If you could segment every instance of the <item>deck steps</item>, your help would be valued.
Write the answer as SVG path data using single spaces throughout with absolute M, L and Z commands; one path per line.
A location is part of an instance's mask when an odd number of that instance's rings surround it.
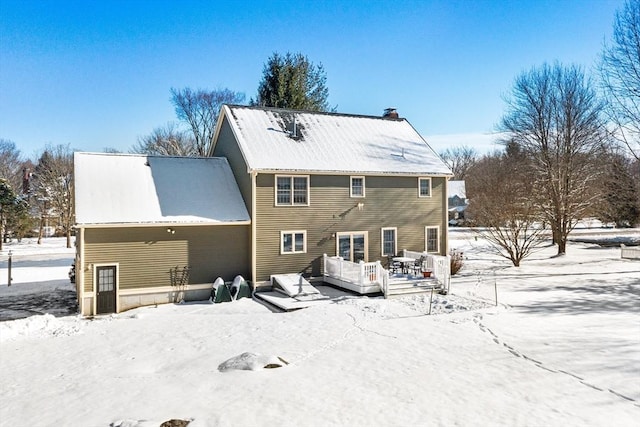
M 430 294 L 432 290 L 437 291 L 440 287 L 436 280 L 429 280 L 428 281 L 391 283 L 388 284 L 387 294 L 387 298 L 397 298 L 415 295 Z

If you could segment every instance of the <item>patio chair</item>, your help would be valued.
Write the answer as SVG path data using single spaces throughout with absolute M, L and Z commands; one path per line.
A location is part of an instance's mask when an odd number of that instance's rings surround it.
M 392 255 L 388 255 L 387 258 L 387 270 L 391 271 L 393 273 L 401 273 L 402 271 L 402 264 L 399 262 L 392 260 L 396 256 Z
M 415 261 L 413 267 L 413 271 L 414 275 L 419 275 L 422 271 L 425 259 L 424 255 L 423 257 L 422 255 L 420 258 Z

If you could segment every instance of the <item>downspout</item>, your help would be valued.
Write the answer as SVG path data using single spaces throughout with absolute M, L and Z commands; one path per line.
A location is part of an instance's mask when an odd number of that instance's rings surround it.
M 444 188 L 444 197 L 443 204 L 445 207 L 443 215 L 444 217 L 444 233 L 445 240 L 444 249 L 444 256 L 448 256 L 449 252 L 448 224 L 448 213 L 449 209 L 448 202 L 448 184 L 450 177 L 445 177 Z
M 78 237 L 76 234 L 76 253 L 77 257 L 76 262 L 76 283 L 78 299 L 78 304 L 80 315 L 84 315 L 84 281 L 85 277 L 84 270 L 85 272 L 84 259 L 84 234 L 85 230 L 84 227 L 79 228 L 80 233 L 79 234 L 80 241 L 78 244 Z
M 251 245 L 251 273 L 252 279 L 254 283 L 254 290 L 256 285 L 257 275 L 256 263 L 257 257 L 256 252 L 257 248 L 256 227 L 256 186 L 257 177 L 258 173 L 254 171 L 250 171 L 251 177 Z

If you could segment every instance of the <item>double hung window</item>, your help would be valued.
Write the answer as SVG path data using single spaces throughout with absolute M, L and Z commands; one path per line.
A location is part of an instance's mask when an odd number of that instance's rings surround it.
M 309 176 L 276 176 L 276 206 L 307 205 L 309 204 Z
M 431 179 L 429 178 L 418 178 L 418 196 L 421 197 L 431 197 Z
M 435 253 L 439 253 L 439 226 L 433 227 L 425 227 L 425 245 L 427 252 Z
M 365 197 L 365 178 L 362 176 L 352 176 L 350 179 L 351 183 L 350 184 L 350 197 L 354 198 L 355 197 Z
M 396 250 L 397 244 L 397 230 L 394 226 L 393 228 L 382 228 L 381 232 L 382 234 L 381 238 L 382 244 L 382 256 L 395 256 L 397 252 Z

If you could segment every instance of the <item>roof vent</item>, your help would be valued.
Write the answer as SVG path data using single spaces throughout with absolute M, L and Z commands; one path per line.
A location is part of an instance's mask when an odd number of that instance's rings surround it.
M 382 117 L 385 118 L 399 118 L 398 112 L 397 112 L 396 108 L 389 107 L 391 108 L 386 108 Z

